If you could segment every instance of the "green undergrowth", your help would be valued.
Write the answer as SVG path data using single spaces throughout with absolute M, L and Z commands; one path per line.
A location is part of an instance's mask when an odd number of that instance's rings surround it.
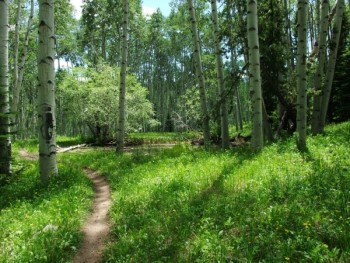
M 23 140 L 15 140 L 13 146 L 14 155 L 16 155 L 20 149 L 24 149 L 30 153 L 37 153 L 38 151 L 39 144 L 38 139 L 27 139 Z M 74 137 L 70 137 L 58 135 L 56 139 L 57 145 L 60 147 L 68 147 L 70 146 L 79 144 L 84 143 L 84 139 L 82 137 L 78 136 Z
M 30 161 L 21 177 L 16 177 L 0 190 L 5 197 L 0 202 L 1 212 L 0 243 L 0 262 L 59 262 L 68 261 L 77 246 L 79 239 L 78 229 L 90 204 L 91 186 L 78 169 L 89 167 L 106 176 L 112 188 L 113 205 L 110 211 L 112 226 L 112 236 L 104 255 L 104 262 L 350 262 L 350 122 L 328 127 L 325 134 L 308 138 L 308 151 L 298 152 L 295 137 L 265 147 L 263 151 L 255 154 L 243 146 L 226 151 L 213 149 L 207 151 L 184 144 L 177 145 L 171 149 L 157 149 L 137 150 L 120 155 L 113 150 L 95 150 L 60 154 L 60 175 L 52 182 L 47 190 L 37 182 L 37 167 Z M 58 226 L 58 230 L 46 232 L 42 230 L 48 225 Z
M 70 158 L 99 171 L 107 176 L 112 188 L 114 201 L 110 214 L 114 226 L 113 231 L 114 240 L 110 243 L 105 254 L 105 262 L 350 262 L 350 152 L 349 148 L 350 134 L 350 122 L 335 126 L 330 126 L 324 135 L 308 138 L 308 152 L 300 153 L 295 146 L 295 138 L 267 146 L 260 154 L 253 154 L 250 150 L 243 148 L 226 151 L 194 149 L 185 145 L 178 145 L 172 149 L 142 152 L 138 151 L 120 156 L 111 151 L 96 151 L 82 154 L 69 154 Z
M 199 139 L 200 139 L 202 135 L 200 133 L 196 132 L 164 132 L 160 133 L 154 132 L 155 133 L 149 132 L 147 133 L 132 133 L 128 134 L 126 139 L 126 143 L 133 145 L 150 144 L 162 144 L 171 143 L 188 142 L 192 140 Z
M 47 186 L 42 185 L 39 181 L 38 167 L 37 162 L 33 161 L 17 160 L 16 162 L 21 164 L 23 171 L 16 174 L 5 185 L 0 188 L 1 197 L 0 202 L 0 262 L 65 262 L 69 261 L 81 242 L 82 237 L 79 231 L 83 221 L 89 211 L 92 197 L 92 190 L 91 183 L 82 172 L 81 170 L 66 164 L 61 163 L 59 166 L 59 175 L 53 178 Z

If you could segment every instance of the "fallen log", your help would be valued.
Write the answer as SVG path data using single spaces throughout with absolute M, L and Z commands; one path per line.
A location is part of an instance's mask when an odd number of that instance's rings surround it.
M 57 149 L 57 153 L 61 153 L 70 151 L 81 148 L 88 146 L 88 144 L 78 144 L 80 145 L 75 145 L 70 147 L 62 148 L 58 146 Z

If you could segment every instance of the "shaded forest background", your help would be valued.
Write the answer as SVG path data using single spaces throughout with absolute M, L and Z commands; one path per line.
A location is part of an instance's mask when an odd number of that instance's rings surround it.
M 104 141 L 114 138 L 116 129 L 119 76 L 118 70 L 121 57 L 121 4 L 105 0 L 85 1 L 80 20 L 74 18 L 72 7 L 68 0 L 56 1 L 55 12 L 57 83 L 56 99 L 57 107 L 57 134 L 92 136 L 96 139 Z M 128 87 L 127 131 L 182 131 L 200 129 L 200 103 L 194 75 L 194 63 L 188 12 L 185 1 L 172 1 L 170 17 L 164 17 L 159 10 L 150 16 L 145 17 L 142 13 L 141 1 L 130 1 L 130 11 L 128 71 Z M 267 119 L 274 133 L 280 132 L 279 127 L 282 123 L 284 131 L 293 132 L 295 128 L 296 108 L 296 79 L 295 72 L 296 50 L 296 1 L 279 1 L 265 0 L 260 2 L 258 7 L 262 86 Z M 16 120 L 13 125 L 13 130 L 19 137 L 24 138 L 36 136 L 37 123 L 36 104 L 37 97 L 36 82 L 37 69 L 36 6 L 32 18 L 30 1 L 11 1 L 10 6 L 10 66 L 12 95 L 17 87 L 15 83 L 18 72 L 23 74 L 19 89 L 19 100 Z M 219 6 L 219 19 L 225 75 L 225 89 L 224 94 L 228 101 L 230 123 L 235 124 L 237 130 L 241 130 L 243 123 L 250 123 L 251 111 L 247 72 L 246 11 L 245 1 L 220 1 Z M 196 1 L 196 7 L 202 56 L 208 95 L 208 106 L 211 118 L 211 129 L 213 134 L 219 135 L 219 97 L 217 87 L 213 33 L 209 3 L 205 1 Z M 338 122 L 349 119 L 350 111 L 348 101 L 350 94 L 348 74 L 350 54 L 349 35 L 349 13 L 346 7 L 342 28 L 338 56 L 327 121 Z M 308 25 L 308 83 L 309 105 L 312 105 L 313 90 L 313 80 L 317 62 L 311 51 L 318 37 L 319 1 L 310 1 Z M 331 1 L 330 8 L 334 6 L 335 2 Z

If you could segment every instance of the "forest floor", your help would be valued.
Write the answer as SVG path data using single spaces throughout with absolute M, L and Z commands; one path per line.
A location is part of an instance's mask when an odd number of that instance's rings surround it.
M 110 224 L 108 216 L 108 211 L 112 204 L 110 187 L 105 177 L 90 169 L 84 169 L 84 172 L 91 181 L 92 181 L 95 195 L 92 207 L 92 211 L 81 230 L 84 235 L 83 243 L 74 258 L 74 263 L 97 263 L 102 261 L 102 257 L 110 232 Z M 37 154 L 30 153 L 24 149 L 20 149 L 19 154 L 21 158 L 32 161 L 38 159 Z M 71 147 L 63 148 L 59 150 L 65 152 L 66 148 L 69 152 Z
M 19 156 L 24 159 L 26 160 L 33 161 L 38 159 L 38 158 L 37 154 L 30 153 L 24 149 L 20 149 L 19 152 Z
M 102 253 L 105 247 L 110 231 L 110 225 L 108 215 L 108 211 L 111 206 L 112 201 L 111 200 L 110 188 L 105 178 L 94 171 L 89 169 L 85 169 L 84 171 L 93 183 L 94 187 L 95 196 L 93 206 L 93 211 L 90 215 L 85 224 L 82 231 L 84 232 L 84 240 L 82 245 L 80 249 L 76 255 L 74 259 L 74 263 L 90 263 L 101 262 L 102 258 Z
M 3 181 L 5 185 L 0 185 L 0 262 L 138 262 L 334 262 L 350 262 L 350 151 L 349 147 L 350 133 L 350 122 L 328 126 L 324 134 L 308 137 L 308 152 L 298 152 L 294 136 L 268 145 L 259 153 L 252 152 L 246 144 L 225 151 L 215 148 L 205 149 L 184 143 L 180 143 L 170 149 L 148 149 L 138 148 L 120 155 L 113 148 L 87 147 L 57 154 L 59 175 L 52 178 L 46 186 L 38 181 L 39 165 L 37 158 L 37 140 L 17 141 L 14 145 L 14 176 Z M 93 203 L 99 192 L 92 182 L 93 177 L 102 185 L 105 177 L 110 187 L 108 191 L 112 200 L 110 208 L 103 202 L 110 197 L 100 197 L 106 214 L 104 218 L 93 218 Z M 91 224 L 86 220 L 91 216 L 93 223 L 105 222 L 107 234 L 91 244 L 82 226 Z M 77 145 L 81 140 L 60 138 L 59 143 L 64 147 Z M 101 229 L 97 227 L 90 229 L 93 235 Z

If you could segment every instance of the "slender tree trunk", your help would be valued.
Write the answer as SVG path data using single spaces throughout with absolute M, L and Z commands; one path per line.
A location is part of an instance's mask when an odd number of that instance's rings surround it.
M 18 81 L 19 68 L 18 64 L 19 58 L 19 41 L 20 21 L 22 7 L 21 4 L 21 0 L 18 0 L 17 3 L 16 22 L 15 26 L 14 39 L 14 56 L 13 75 L 13 91 L 14 98 L 13 96 L 13 101 L 19 101 L 18 95 L 17 98 L 15 93 Z M 16 111 L 12 111 L 15 113 L 17 113 L 17 109 Z M 16 118 L 15 116 L 14 120 Z
M 220 106 L 221 124 L 221 130 L 222 148 L 226 149 L 229 148 L 229 134 L 228 115 L 226 98 L 221 98 L 223 96 L 225 89 L 224 75 L 221 44 L 220 38 L 221 38 L 218 19 L 217 9 L 217 5 L 216 0 L 211 0 L 212 16 L 213 28 L 214 32 L 215 46 L 216 59 L 217 71 L 218 84 L 219 88 L 220 99 L 222 102 Z
M 128 19 L 129 11 L 128 0 L 123 0 L 124 8 L 123 24 L 122 47 L 122 57 L 120 75 L 120 82 L 119 105 L 119 118 L 118 122 L 117 145 L 117 151 L 121 153 L 123 152 L 124 147 L 125 125 L 125 110 L 126 104 L 125 100 L 126 94 L 126 76 L 127 64 L 128 42 Z
M 344 0 L 338 0 L 337 3 L 335 18 L 335 22 L 333 28 L 331 43 L 331 48 L 327 68 L 324 91 L 323 91 L 321 103 L 320 122 L 320 127 L 319 132 L 323 132 L 325 126 L 328 108 L 329 101 L 332 87 L 337 57 L 339 42 L 342 24 L 343 15 L 344 9 Z
M 259 48 L 258 29 L 257 6 L 257 0 L 249 0 L 247 6 L 247 25 L 248 37 L 249 59 L 249 78 L 252 101 L 253 120 L 252 121 L 252 146 L 253 150 L 259 150 L 263 148 L 263 127 L 262 104 L 262 92 L 261 87 L 260 64 L 260 55 Z
M 310 47 L 313 47 L 315 43 L 316 39 L 314 15 L 313 5 L 311 4 L 310 3 L 308 10 L 308 14 L 309 20 L 308 18 L 309 27 L 309 31 Z
M 286 42 L 288 46 L 288 50 L 290 51 L 290 57 L 287 61 L 287 65 L 289 70 L 294 70 L 295 66 L 295 62 L 294 64 L 295 58 L 295 53 L 292 48 L 293 44 L 292 29 L 289 14 L 290 5 L 290 1 L 286 0 L 284 0 L 284 5 L 285 21 L 284 26 L 285 24 L 286 36 Z
M 242 132 L 243 128 L 242 111 L 241 104 L 239 87 L 239 83 L 233 83 L 234 86 L 235 84 L 234 91 L 236 99 L 236 105 L 235 103 L 236 109 L 236 120 L 238 128 L 237 130 Z M 230 42 L 231 58 L 231 70 L 233 73 L 236 67 L 235 65 L 237 60 L 237 56 L 236 51 L 233 44 L 232 34 L 230 34 L 229 39 L 230 37 L 229 44 Z M 230 14 L 231 14 L 230 10 L 229 13 Z
M 308 0 L 298 0 L 298 19 L 297 26 L 298 34 L 297 57 L 297 120 L 298 146 L 302 150 L 306 149 L 307 108 L 306 80 L 306 61 L 307 39 L 307 18 Z
M 11 149 L 10 126 L 10 121 L 9 92 L 9 71 L 8 62 L 9 30 L 9 23 L 8 0 L 0 0 L 0 174 L 11 175 Z
M 14 79 L 13 93 L 13 97 L 11 105 L 11 111 L 15 114 L 18 110 L 19 98 L 22 87 L 23 80 L 25 69 L 25 65 L 27 60 L 27 56 L 29 43 L 29 37 L 30 35 L 33 22 L 34 10 L 34 0 L 31 0 L 31 6 L 29 18 L 28 18 L 26 34 L 25 34 L 23 50 L 21 54 L 21 58 L 20 62 L 15 71 L 15 76 L 18 75 Z M 15 116 L 12 121 L 15 122 Z M 16 60 L 19 58 L 15 59 Z
M 243 130 L 243 126 L 242 111 L 240 96 L 239 88 L 239 84 L 235 86 L 236 100 L 236 106 L 237 118 L 239 129 L 239 131 L 241 131 Z
M 55 70 L 54 66 L 55 52 L 54 17 L 54 0 L 39 0 L 39 41 L 38 64 L 38 114 L 39 136 L 39 158 L 41 181 L 46 184 L 49 181 L 50 177 L 58 173 L 56 158 L 56 129 L 55 106 Z
M 101 49 L 102 57 L 104 60 L 105 62 L 107 59 L 106 44 L 106 30 L 104 22 L 102 25 L 102 32 L 101 36 L 102 38 Z
M 202 65 L 200 46 L 200 42 L 199 38 L 195 12 L 193 2 L 193 0 L 187 0 L 188 4 L 191 21 L 191 25 L 193 45 L 194 51 L 196 74 L 197 79 L 199 88 L 202 114 L 203 127 L 204 139 L 204 144 L 209 147 L 210 141 L 210 132 L 209 119 L 209 115 L 207 107 L 207 100 L 206 93 L 205 80 L 203 72 Z
M 263 132 L 265 139 L 269 142 L 273 142 L 273 133 L 270 121 L 269 122 L 269 117 L 267 112 L 266 109 L 264 100 L 263 99 L 262 108 L 262 112 L 263 118 L 262 116 L 263 124 Z
M 312 123 L 311 128 L 313 136 L 320 132 L 320 129 L 321 94 L 322 86 L 322 81 L 324 74 L 324 67 L 326 59 L 327 43 L 327 39 L 329 23 L 328 17 L 329 4 L 329 0 L 322 0 L 321 7 L 321 19 L 319 27 L 319 31 L 318 44 L 319 48 L 318 55 L 318 63 L 315 75 L 314 86 L 315 92 L 313 104 Z

